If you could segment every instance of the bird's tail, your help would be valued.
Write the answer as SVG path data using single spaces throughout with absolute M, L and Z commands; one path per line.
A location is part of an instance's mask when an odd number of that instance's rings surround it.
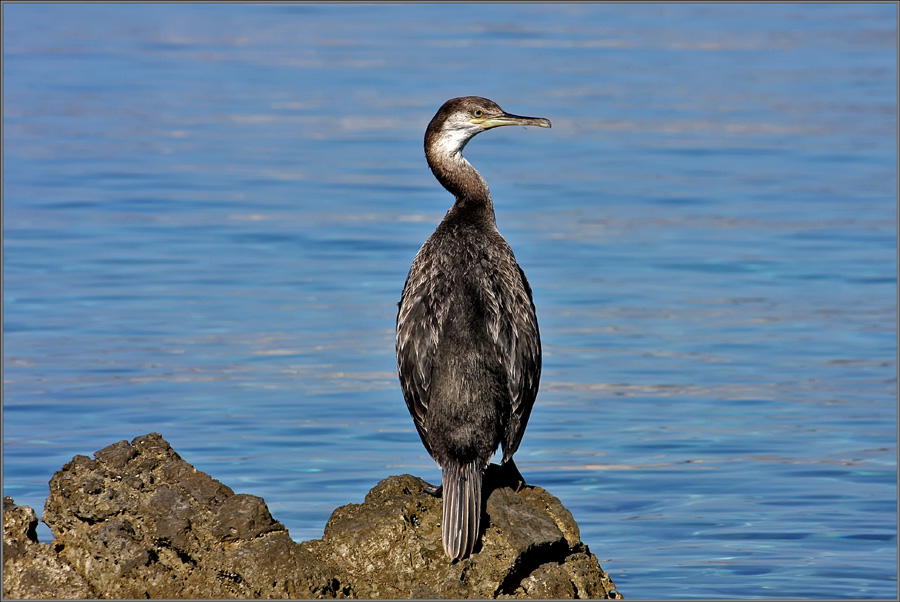
M 443 487 L 443 511 L 442 538 L 445 551 L 450 558 L 458 560 L 472 554 L 479 532 L 481 504 L 482 472 L 477 462 L 474 461 L 463 465 L 449 464 L 443 467 L 442 483 Z

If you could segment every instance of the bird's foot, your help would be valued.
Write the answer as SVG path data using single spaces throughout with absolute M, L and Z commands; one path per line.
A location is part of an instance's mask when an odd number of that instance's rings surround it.
M 511 459 L 502 466 L 506 473 L 506 477 L 514 484 L 513 488 L 516 493 L 518 493 L 528 486 L 527 485 L 523 477 L 512 459 Z
M 529 487 L 514 462 L 510 459 L 501 465 L 493 464 L 489 465 L 485 473 L 486 482 L 491 490 L 498 488 L 509 488 L 518 493 Z

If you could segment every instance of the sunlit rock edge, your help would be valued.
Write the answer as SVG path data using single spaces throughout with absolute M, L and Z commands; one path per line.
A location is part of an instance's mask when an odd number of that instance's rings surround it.
M 548 491 L 511 482 L 500 467 L 491 466 L 485 475 L 484 532 L 474 555 L 455 564 L 445 557 L 440 539 L 441 500 L 425 493 L 426 482 L 410 475 L 390 476 L 376 485 L 361 504 L 349 504 L 335 509 L 320 539 L 295 543 L 284 526 L 272 517 L 262 497 L 237 493 L 184 461 L 159 434 L 153 433 L 112 444 L 89 457 L 78 455 L 53 475 L 42 519 L 55 535 L 52 543 L 39 542 L 36 535 L 37 518 L 33 510 L 4 497 L 3 598 L 615 598 L 622 597 L 587 546 L 580 541 L 579 529 L 570 512 Z

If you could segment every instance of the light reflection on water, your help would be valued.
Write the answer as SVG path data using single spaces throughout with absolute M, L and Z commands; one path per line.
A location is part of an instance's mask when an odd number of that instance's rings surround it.
M 40 511 L 51 474 L 74 455 L 157 430 L 190 462 L 237 490 L 261 495 L 296 540 L 315 538 L 335 506 L 357 501 L 386 475 L 409 472 L 435 482 L 439 473 L 420 445 L 399 393 L 392 351 L 396 303 L 411 259 L 450 202 L 425 167 L 421 146 L 423 128 L 443 99 L 462 94 L 485 94 L 513 112 L 547 116 L 555 125 L 549 132 L 510 128 L 479 137 L 465 152 L 491 184 L 501 228 L 533 286 L 546 354 L 541 392 L 516 462 L 528 479 L 558 495 L 573 512 L 591 549 L 628 597 L 896 597 L 896 6 L 887 5 L 525 5 L 484 5 L 475 24 L 463 6 L 212 5 L 4 5 L 4 493 Z

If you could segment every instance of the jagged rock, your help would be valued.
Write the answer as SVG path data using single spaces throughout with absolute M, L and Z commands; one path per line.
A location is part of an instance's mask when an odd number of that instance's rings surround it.
M 441 501 L 425 492 L 426 482 L 408 475 L 388 477 L 371 490 L 363 503 L 336 508 L 321 539 L 296 544 L 259 497 L 237 493 L 188 464 L 156 433 L 108 446 L 90 458 L 78 455 L 53 476 L 43 518 L 55 536 L 53 546 L 36 542 L 34 512 L 4 499 L 4 597 L 208 598 L 291 597 L 295 598 L 526 597 L 555 598 L 618 597 L 614 586 L 585 545 L 580 542 L 577 524 L 558 499 L 539 487 L 512 488 L 498 467 L 491 467 L 485 477 L 484 534 L 474 556 L 453 564 L 444 554 L 440 538 Z
M 485 477 L 485 490 L 489 492 L 483 522 L 487 525 L 475 555 L 453 564 L 445 555 L 441 541 L 441 500 L 425 493 L 426 482 L 409 475 L 388 477 L 370 491 L 363 504 L 350 504 L 336 509 L 326 526 L 323 538 L 300 544 L 336 570 L 342 583 L 346 584 L 357 598 L 495 598 L 499 597 L 552 598 L 616 597 L 614 585 L 600 567 L 596 558 L 579 539 L 577 525 L 558 499 L 539 487 L 524 487 L 518 492 L 501 484 L 499 467 L 491 466 Z
M 3 502 L 3 521 L 4 525 L 3 546 L 3 599 L 30 598 L 53 598 L 68 599 L 97 597 L 87 582 L 73 569 L 60 561 L 54 549 L 48 544 L 39 542 L 36 535 L 37 519 L 34 510 L 29 507 L 16 505 L 10 497 L 4 497 Z
M 262 498 L 239 494 L 184 461 L 158 433 L 135 438 L 131 444 L 123 440 L 96 453 L 94 460 L 78 455 L 53 476 L 42 520 L 52 529 L 60 557 L 86 579 L 96 591 L 109 598 L 199 598 L 308 597 L 337 595 L 333 578 L 321 569 L 289 536 L 288 531 L 271 516 Z

